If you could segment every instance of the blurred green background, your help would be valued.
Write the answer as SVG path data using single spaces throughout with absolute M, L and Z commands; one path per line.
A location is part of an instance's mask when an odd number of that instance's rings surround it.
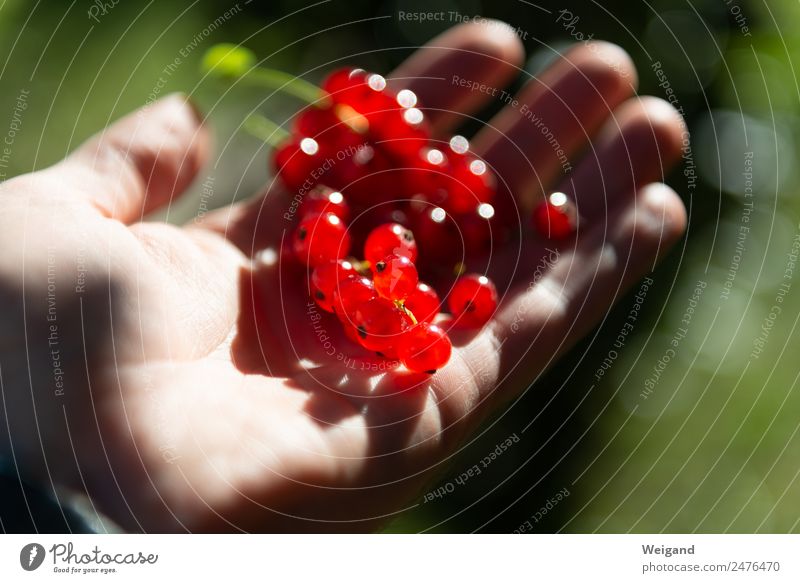
M 107 123 L 159 96 L 178 90 L 191 94 L 214 123 L 218 154 L 205 173 L 214 178 L 213 192 L 201 196 L 202 176 L 193 191 L 162 215 L 179 223 L 210 209 L 248 196 L 267 178 L 267 147 L 237 128 L 248 112 L 258 110 L 283 123 L 298 105 L 281 95 L 265 99 L 264 90 L 238 88 L 232 91 L 200 77 L 198 65 L 204 51 L 216 42 L 243 43 L 272 66 L 318 80 L 330 69 L 345 62 L 387 73 L 416 47 L 451 23 L 400 23 L 397 11 L 441 11 L 501 18 L 525 33 L 529 72 L 535 74 L 573 39 L 558 18 L 564 8 L 579 18 L 573 31 L 619 43 L 632 54 L 640 70 L 640 91 L 666 97 L 653 63 L 660 62 L 692 131 L 692 144 L 668 182 L 683 196 L 691 215 L 687 237 L 652 276 L 650 288 L 635 288 L 605 320 L 602 326 L 484 430 L 453 461 L 450 472 L 414 507 L 399 514 L 389 531 L 676 532 L 800 532 L 800 404 L 797 324 L 800 304 L 800 274 L 793 272 L 792 245 L 799 233 L 800 205 L 796 151 L 800 128 L 800 93 L 794 65 L 800 52 L 800 4 L 795 0 L 674 0 L 586 2 L 576 3 L 458 0 L 332 0 L 314 5 L 291 1 L 108 2 L 3 0 L 0 5 L 0 135 L 12 135 L 12 143 L 0 160 L 0 172 L 5 178 L 51 164 Z M 519 438 L 474 476 L 458 479 L 514 433 Z M 634 306 L 640 306 L 630 336 L 616 342 Z

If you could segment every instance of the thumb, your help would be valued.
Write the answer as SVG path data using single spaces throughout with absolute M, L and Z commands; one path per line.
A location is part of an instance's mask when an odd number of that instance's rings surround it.
M 127 223 L 138 221 L 145 215 L 168 203 L 188 187 L 207 158 L 209 139 L 208 133 L 197 111 L 183 94 L 172 94 L 124 117 L 90 139 L 53 169 L 68 170 L 81 176 L 81 193 L 105 216 Z

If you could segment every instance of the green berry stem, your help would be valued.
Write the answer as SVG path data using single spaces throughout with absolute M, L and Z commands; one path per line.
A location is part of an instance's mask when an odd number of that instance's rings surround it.
M 329 97 L 323 90 L 311 83 L 288 73 L 273 69 L 258 66 L 256 55 L 250 50 L 245 47 L 228 43 L 220 43 L 209 48 L 203 56 L 201 64 L 201 70 L 211 76 L 228 80 L 240 79 L 244 82 L 286 93 L 317 107 L 327 107 L 329 103 Z
M 256 67 L 244 74 L 241 78 L 244 82 L 284 92 L 317 107 L 327 106 L 329 97 L 324 91 L 315 85 L 291 74 L 278 70 L 260 67 Z
M 285 140 L 289 137 L 289 132 L 271 120 L 260 114 L 251 114 L 243 121 L 243 128 L 254 137 L 260 139 L 274 148 L 281 144 Z

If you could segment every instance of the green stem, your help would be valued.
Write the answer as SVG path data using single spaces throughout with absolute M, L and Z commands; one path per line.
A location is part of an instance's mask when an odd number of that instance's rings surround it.
M 273 69 L 259 67 L 251 69 L 240 78 L 244 81 L 256 85 L 273 89 L 287 93 L 310 104 L 320 107 L 328 104 L 328 98 L 326 93 L 316 85 L 285 72 Z
M 244 121 L 243 126 L 246 131 L 255 137 L 262 140 L 274 148 L 276 147 L 289 136 L 289 132 L 284 129 L 271 120 L 259 114 L 251 114 Z

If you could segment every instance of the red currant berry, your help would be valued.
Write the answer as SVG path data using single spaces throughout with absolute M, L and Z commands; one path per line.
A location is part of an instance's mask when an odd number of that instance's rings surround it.
M 366 302 L 356 309 L 354 317 L 354 323 L 358 331 L 361 345 L 368 350 L 379 352 L 384 356 L 395 353 L 395 346 L 399 344 L 403 334 L 412 328 L 413 322 L 407 312 L 397 307 L 391 300 L 379 297 Z
M 357 328 L 351 324 L 346 322 L 342 323 L 344 329 L 345 335 L 348 339 L 358 346 L 361 346 L 361 338 Z
M 386 91 L 386 80 L 381 75 L 367 72 L 361 69 L 340 69 L 331 74 L 323 83 L 322 87 L 336 104 L 344 104 L 365 115 L 398 107 L 391 94 Z
M 448 306 L 454 317 L 455 323 L 459 326 L 469 328 L 476 328 L 484 325 L 493 315 L 498 305 L 498 296 L 494 284 L 485 276 L 474 274 L 469 274 L 459 278 L 454 285 L 448 298 Z
M 382 203 L 363 210 L 350 225 L 353 238 L 353 247 L 364 249 L 367 238 L 373 230 L 387 223 L 397 223 L 407 228 L 410 223 L 409 217 L 406 211 L 407 206 L 401 202 L 393 203 Z M 387 254 L 392 252 L 390 249 Z
M 298 114 L 295 118 L 293 123 L 292 132 L 295 135 L 308 136 L 313 138 L 318 141 L 322 141 L 326 143 L 339 143 L 340 135 L 349 130 L 337 116 L 333 107 L 318 107 L 310 106 Z
M 399 355 L 397 347 L 398 342 L 388 346 L 384 347 L 381 351 L 375 351 L 377 356 L 386 359 L 384 360 L 395 361 L 399 360 Z
M 396 203 L 384 203 L 373 207 L 363 211 L 359 217 L 358 226 L 366 231 L 364 241 L 366 244 L 366 237 L 376 229 L 388 223 L 395 223 L 407 229 L 410 222 L 406 210 L 408 205 L 398 202 Z M 393 253 L 391 248 L 386 254 Z
M 449 360 L 452 349 L 451 343 L 444 330 L 433 324 L 422 323 L 415 327 L 408 333 L 403 336 L 398 351 L 400 359 L 406 368 L 415 372 L 426 372 L 431 374 L 445 365 Z
M 355 68 L 341 68 L 331 73 L 322 83 L 321 88 L 329 94 L 332 100 L 336 103 L 346 103 L 354 94 L 358 94 L 359 88 L 363 85 L 367 74 L 363 69 Z
M 494 176 L 483 161 L 470 155 L 451 157 L 451 162 L 449 166 L 449 173 L 452 179 L 447 182 L 448 197 L 445 206 L 454 213 L 464 213 L 474 210 L 479 204 L 492 202 L 495 194 L 495 181 Z
M 319 143 L 312 138 L 294 137 L 276 149 L 273 155 L 273 172 L 281 180 L 288 190 L 294 193 L 298 192 L 303 188 L 307 189 L 313 187 L 316 181 L 311 174 L 315 170 L 320 167 L 324 160 Z
M 455 222 L 454 218 L 441 207 L 428 207 L 423 212 L 415 216 L 412 225 L 420 246 L 420 257 L 429 265 L 439 265 L 443 264 L 448 268 L 464 258 L 463 252 L 462 235 L 459 225 Z
M 337 162 L 336 171 L 339 175 L 339 187 L 348 200 L 364 206 L 369 206 L 381 202 L 403 198 L 402 182 L 398 178 L 398 171 L 386 154 L 380 150 L 367 145 L 362 147 L 343 162 Z
M 397 255 L 389 255 L 372 265 L 374 287 L 380 296 L 393 300 L 402 301 L 410 295 L 416 288 L 418 281 L 418 274 L 415 266 L 408 257 Z
M 409 258 L 412 263 L 417 259 L 417 246 L 412 231 L 396 223 L 388 223 L 380 226 L 371 231 L 365 242 L 364 251 L 364 257 L 372 266 L 388 255 L 401 255 Z
M 311 278 L 311 285 L 313 297 L 318 305 L 323 309 L 329 312 L 334 312 L 334 296 L 340 282 L 351 277 L 357 277 L 358 273 L 354 266 L 348 261 L 344 260 L 338 260 L 324 263 L 316 267 L 312 273 Z
M 332 149 L 336 150 L 331 158 L 335 160 L 330 170 L 323 176 L 325 184 L 343 192 L 351 204 L 355 199 L 350 191 L 344 193 L 344 189 L 364 175 L 364 161 L 369 161 L 372 157 L 372 149 L 360 136 L 358 144 L 342 146 L 340 142 Z
M 385 78 L 378 74 L 372 73 L 367 73 L 361 94 L 355 97 L 347 104 L 360 113 L 366 115 L 371 127 L 375 125 L 381 117 L 373 117 L 373 115 L 397 109 L 397 104 L 392 96 L 386 89 L 387 84 Z
M 298 225 L 293 236 L 293 247 L 296 257 L 302 262 L 314 268 L 323 263 L 343 258 L 349 253 L 350 245 L 350 236 L 344 223 L 338 216 L 330 212 L 304 217 Z
M 422 111 L 414 107 L 404 109 L 395 109 L 374 114 L 370 118 L 370 134 L 372 142 L 378 147 L 387 152 L 402 164 L 408 160 L 412 160 L 429 141 L 430 134 Z
M 575 232 L 577 220 L 577 215 L 574 205 L 563 192 L 555 192 L 535 208 L 533 216 L 534 227 L 541 236 L 555 240 L 562 240 L 567 238 Z
M 418 322 L 432 322 L 440 310 L 441 302 L 435 290 L 426 283 L 420 282 L 412 293 L 407 298 L 404 303 L 405 308 L 410 311 Z
M 403 173 L 403 177 L 405 181 L 404 189 L 410 199 L 415 194 L 422 194 L 425 200 L 437 204 L 447 198 L 447 192 L 445 187 L 450 180 L 447 174 L 448 162 L 446 155 L 440 150 L 435 148 L 423 148 L 416 156 L 406 162 L 406 167 Z
M 338 288 L 334 293 L 334 311 L 341 321 L 346 325 L 353 325 L 355 311 L 362 305 L 372 299 L 378 297 L 377 293 L 371 280 L 365 277 L 358 276 L 349 278 L 339 282 Z
M 318 186 L 307 193 L 303 199 L 298 211 L 301 217 L 328 212 L 331 212 L 344 221 L 348 220 L 349 212 L 349 208 L 347 203 L 341 193 L 325 186 Z
M 488 203 L 482 203 L 472 212 L 458 217 L 459 223 L 464 239 L 465 254 L 469 257 L 479 255 L 487 251 L 490 247 L 492 240 L 499 237 L 501 229 L 494 219 L 495 215 L 494 207 Z

